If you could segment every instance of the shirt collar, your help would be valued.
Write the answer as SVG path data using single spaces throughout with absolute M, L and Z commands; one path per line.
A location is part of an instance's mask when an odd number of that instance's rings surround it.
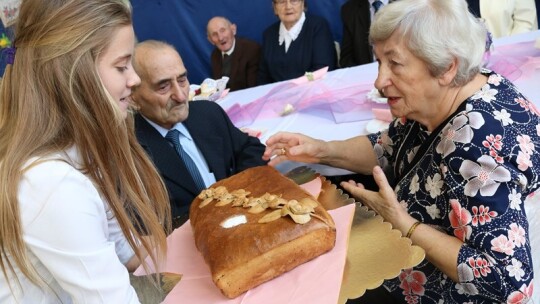
M 234 38 L 232 46 L 227 52 L 222 52 L 222 56 L 224 56 L 226 54 L 230 56 L 234 51 L 235 47 L 235 43 L 236 41 Z
M 160 133 L 162 137 L 166 137 L 166 134 L 171 130 L 162 127 L 144 116 L 144 115 L 141 114 L 142 117 Z M 192 140 L 192 139 L 191 135 L 187 129 L 183 124 L 184 123 L 178 123 L 174 125 L 172 129 L 175 129 L 179 131 L 182 135 L 190 140 Z
M 388 4 L 389 2 L 389 0 L 379 0 L 377 1 L 381 1 L 383 4 L 383 6 Z M 369 0 L 370 6 L 373 11 L 373 3 L 376 1 L 378 0 L 370 0 Z
M 282 21 L 280 24 L 279 35 L 279 45 L 282 45 L 285 41 L 286 43 L 286 48 L 288 48 L 288 44 L 292 41 L 296 40 L 300 33 L 306 18 L 304 12 L 302 12 L 302 14 L 300 18 L 296 24 L 288 31 L 287 30 L 284 25 Z

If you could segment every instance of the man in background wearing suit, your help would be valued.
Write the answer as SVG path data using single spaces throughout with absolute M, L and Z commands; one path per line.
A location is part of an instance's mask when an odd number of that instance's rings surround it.
M 217 181 L 235 174 L 245 169 L 266 164 L 261 158 L 265 148 L 257 138 L 249 136 L 235 127 L 221 107 L 214 102 L 204 101 L 188 102 L 189 86 L 186 69 L 179 54 L 172 46 L 162 42 L 150 40 L 138 44 L 135 50 L 133 64 L 135 70 L 141 79 L 141 83 L 132 92 L 132 102 L 139 112 L 135 116 L 135 129 L 138 140 L 154 162 L 162 177 L 170 195 L 173 222 L 173 226 L 177 227 L 188 219 L 190 203 L 201 191 Z M 190 160 L 186 161 L 186 152 Z
M 349 0 L 341 6 L 341 17 L 343 24 L 343 34 L 340 57 L 340 68 L 350 67 L 373 62 L 374 57 L 371 45 L 369 43 L 369 30 L 372 18 L 378 9 L 384 5 L 388 4 L 388 0 Z
M 236 25 L 231 23 L 227 18 L 217 16 L 209 20 L 207 27 L 207 38 L 215 47 L 211 55 L 212 77 L 217 80 L 223 76 L 229 77 L 228 87 L 233 91 L 252 87 L 256 85 L 261 50 L 260 45 L 253 41 L 243 38 L 235 38 L 236 32 Z

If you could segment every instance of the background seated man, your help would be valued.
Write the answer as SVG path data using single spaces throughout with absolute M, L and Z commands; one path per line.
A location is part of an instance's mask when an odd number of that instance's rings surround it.
M 388 0 L 349 0 L 341 6 L 340 12 L 343 25 L 343 33 L 340 58 L 340 68 L 350 67 L 373 62 L 374 58 L 372 47 L 369 42 L 369 28 L 374 15 L 380 7 L 388 4 Z
M 186 69 L 179 54 L 172 46 L 162 42 L 149 40 L 136 45 L 134 59 L 134 67 L 141 79 L 141 84 L 133 90 L 132 99 L 139 111 L 135 118 L 136 135 L 140 143 L 153 160 L 161 175 L 169 192 L 174 227 L 178 226 L 187 220 L 191 202 L 200 191 L 216 181 L 230 176 L 248 168 L 266 164 L 261 158 L 265 148 L 257 138 L 249 136 L 235 127 L 220 106 L 215 103 L 207 101 L 188 102 L 189 84 Z
M 231 23 L 227 18 L 218 16 L 209 20 L 207 27 L 207 34 L 208 40 L 216 47 L 211 54 L 212 78 L 218 79 L 225 75 L 230 78 L 227 86 L 233 91 L 256 86 L 259 64 L 261 53 L 261 46 L 254 41 L 243 38 L 236 38 L 236 25 Z

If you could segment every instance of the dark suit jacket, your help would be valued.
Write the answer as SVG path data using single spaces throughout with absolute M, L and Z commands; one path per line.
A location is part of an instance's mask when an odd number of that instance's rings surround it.
M 467 0 L 469 10 L 473 15 L 477 17 L 481 17 L 479 4 L 480 0 Z
M 235 174 L 247 168 L 267 164 L 261 158 L 265 148 L 257 138 L 249 136 L 235 127 L 221 107 L 214 102 L 204 101 L 195 101 L 190 103 L 189 116 L 183 123 L 190 133 L 195 143 L 200 150 L 217 181 Z M 169 193 L 173 218 L 180 216 L 186 216 L 189 212 L 189 207 L 192 201 L 198 193 L 195 184 L 183 162 L 169 142 L 151 125 L 138 113 L 135 117 L 136 133 L 138 140 L 154 162 L 164 181 Z
M 343 24 L 343 34 L 340 58 L 340 67 L 350 67 L 373 62 L 373 54 L 371 45 L 369 43 L 369 30 L 371 21 L 370 2 L 367 0 L 350 0 L 341 6 L 341 16 Z
M 256 86 L 259 64 L 261 53 L 261 48 L 259 44 L 251 40 L 236 37 L 234 52 L 231 55 L 231 73 L 228 85 L 231 91 L 243 89 Z M 212 76 L 214 79 L 218 79 L 222 77 L 222 55 L 220 50 L 215 47 L 211 55 Z

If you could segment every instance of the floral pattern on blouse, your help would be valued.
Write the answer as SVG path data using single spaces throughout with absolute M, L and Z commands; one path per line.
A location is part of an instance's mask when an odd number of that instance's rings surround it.
M 487 83 L 477 92 L 466 100 L 460 111 L 446 123 L 429 147 L 419 147 L 431 135 L 421 126 L 414 132 L 416 122 L 399 119 L 394 120 L 389 129 L 369 136 L 381 166 L 386 173 L 395 172 L 402 178 L 395 181 L 394 190 L 401 205 L 408 209 L 409 213 L 418 220 L 457 238 L 464 242 L 458 256 L 458 273 L 460 283 L 455 283 L 426 260 L 416 267 L 402 271 L 398 277 L 385 282 L 385 286 L 393 295 L 404 303 L 526 303 L 533 293 L 533 270 L 531 252 L 528 235 L 528 225 L 523 203 L 526 197 L 540 187 L 540 114 L 532 102 L 528 100 L 505 78 L 491 71 L 483 70 L 488 79 Z M 404 172 L 417 153 L 423 153 L 420 159 L 408 172 Z M 404 151 L 404 159 L 396 161 L 399 151 Z M 407 135 L 413 138 L 406 141 Z

